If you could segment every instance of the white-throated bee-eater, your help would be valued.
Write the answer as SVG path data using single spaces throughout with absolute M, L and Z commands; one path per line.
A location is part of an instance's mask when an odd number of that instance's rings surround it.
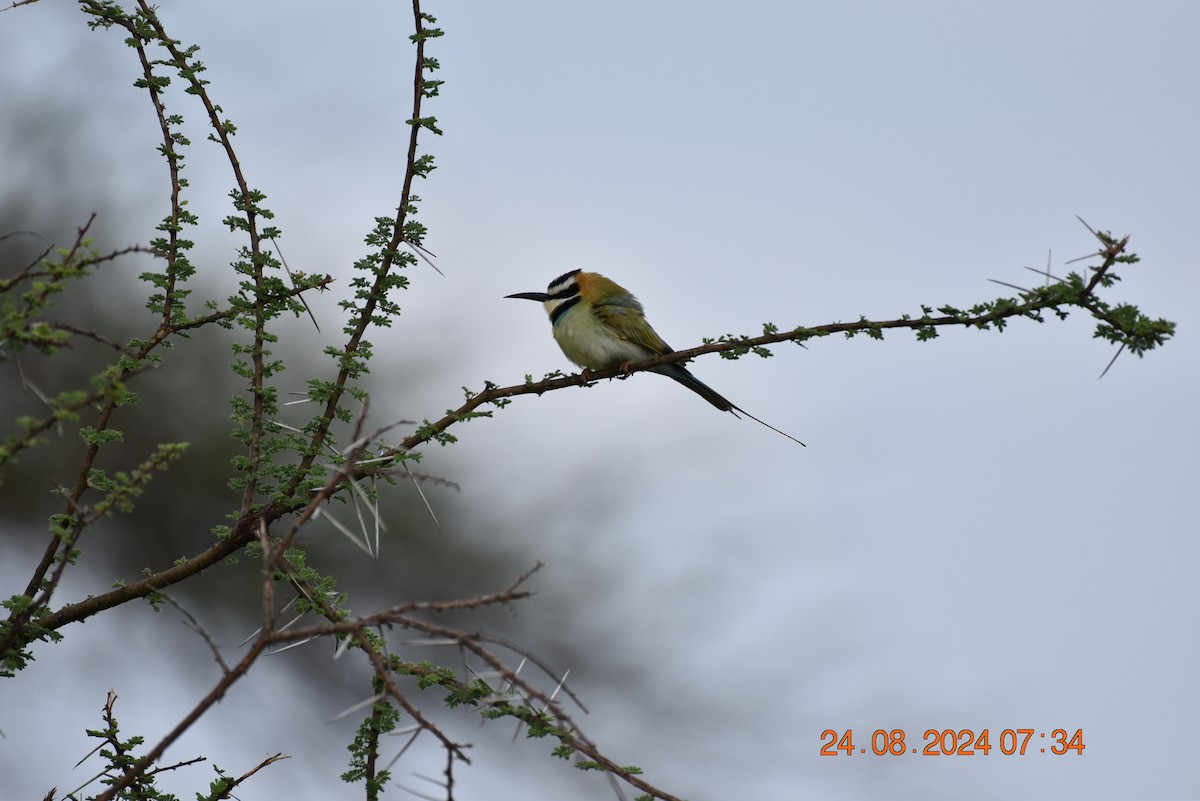
M 611 280 L 599 274 L 576 269 L 551 281 L 546 292 L 522 292 L 505 297 L 540 301 L 549 315 L 555 339 L 568 359 L 586 371 L 612 368 L 674 352 L 646 320 L 642 306 L 635 296 Z M 699 395 L 721 411 L 740 412 L 753 420 L 802 445 L 800 441 L 760 420 L 734 404 L 698 379 L 680 363 L 669 363 L 651 369 L 655 372 L 668 376 Z

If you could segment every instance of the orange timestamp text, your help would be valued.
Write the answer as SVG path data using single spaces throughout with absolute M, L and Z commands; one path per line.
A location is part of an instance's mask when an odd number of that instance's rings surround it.
M 820 756 L 833 756 L 871 753 L 878 756 L 916 754 L 927 756 L 988 756 L 994 749 L 1004 755 L 1023 755 L 1037 753 L 1060 755 L 1071 753 L 1082 755 L 1085 748 L 1082 729 L 1076 729 L 1073 733 L 1059 727 L 1048 732 L 1029 728 L 1006 728 L 1000 731 L 993 744 L 992 729 L 985 728 L 977 732 L 971 729 L 925 729 L 919 746 L 910 746 L 905 729 L 875 729 L 869 737 L 869 748 L 861 744 L 856 747 L 853 729 L 838 730 L 826 729 L 821 734 Z

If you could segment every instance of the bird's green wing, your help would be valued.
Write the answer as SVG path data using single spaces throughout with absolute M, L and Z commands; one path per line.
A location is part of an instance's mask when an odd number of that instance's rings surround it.
M 621 304 L 607 303 L 593 307 L 596 319 L 607 329 L 620 339 L 636 344 L 658 355 L 663 355 L 673 352 L 669 345 L 658 335 L 650 325 L 639 307 Z

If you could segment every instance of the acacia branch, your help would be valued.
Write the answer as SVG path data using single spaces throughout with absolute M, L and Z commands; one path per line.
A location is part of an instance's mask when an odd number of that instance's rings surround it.
M 498 387 L 488 382 L 484 390 L 468 397 L 465 403 L 436 421 L 425 425 L 383 455 L 395 456 L 439 437 L 454 424 L 491 413 L 476 411 L 482 406 L 520 395 L 537 394 L 578 386 L 585 386 L 600 380 L 621 377 L 713 353 L 744 352 L 769 345 L 787 342 L 802 344 L 806 340 L 841 333 L 849 335 L 866 333 L 877 336 L 884 330 L 899 329 L 930 331 L 941 327 L 956 326 L 984 329 L 1012 318 L 1023 317 L 1038 319 L 1041 312 L 1071 305 L 1085 309 L 1094 316 L 1130 334 L 1125 323 L 1110 313 L 1097 302 L 1094 290 L 1109 281 L 1112 268 L 1121 258 L 1129 239 L 1113 240 L 1101 234 L 1095 234 L 1105 246 L 1096 254 L 1103 259 L 1088 282 L 1073 296 L 1065 296 L 1059 286 L 1022 292 L 1023 303 L 1012 301 L 978 314 L 946 314 L 936 317 L 925 315 L 919 318 L 904 317 L 885 321 L 860 320 L 855 322 L 835 323 L 767 333 L 760 336 L 718 341 L 621 366 L 504 387 Z
M 669 801 L 679 801 L 676 797 L 645 781 L 633 770 L 620 765 L 602 753 L 597 745 L 585 736 L 560 703 L 521 676 L 485 644 L 489 642 L 508 648 L 527 658 L 522 650 L 489 635 L 436 624 L 410 614 L 421 611 L 442 612 L 457 609 L 472 609 L 487 605 L 504 604 L 527 597 L 533 593 L 518 589 L 539 567 L 539 563 L 501 592 L 464 600 L 445 602 L 411 602 L 351 621 L 335 620 L 336 613 L 322 598 L 316 602 L 330 622 L 307 628 L 275 632 L 269 636 L 273 642 L 296 642 L 323 636 L 347 634 L 354 637 L 368 657 L 388 696 L 396 701 L 422 729 L 430 731 L 453 757 L 469 762 L 460 745 L 452 741 L 419 711 L 394 681 L 395 672 L 432 680 L 467 697 L 476 691 L 472 685 L 446 676 L 434 669 L 411 663 L 401 663 L 381 652 L 368 635 L 369 630 L 386 625 L 395 625 L 455 644 L 474 655 L 501 677 L 501 683 L 519 691 L 523 705 L 519 707 L 497 701 L 511 715 L 529 725 L 545 725 L 537 718 L 547 712 L 557 724 L 553 735 L 562 744 L 584 756 L 595 766 L 653 797 Z M 573 693 L 560 680 L 559 687 L 578 703 Z M 488 707 L 487 701 L 473 701 L 474 705 Z M 538 666 L 549 675 L 553 675 L 539 661 Z
M 418 173 L 417 160 L 419 133 L 422 127 L 422 103 L 426 93 L 425 71 L 427 67 L 425 48 L 428 32 L 425 25 L 426 15 L 421 11 L 420 0 L 411 0 L 415 33 L 411 38 L 415 46 L 415 64 L 413 76 L 413 99 L 404 175 L 399 206 L 392 222 L 390 240 L 375 271 L 375 278 L 369 294 L 358 313 L 358 317 L 342 351 L 342 363 L 320 418 L 309 439 L 310 445 L 308 452 L 302 455 L 299 470 L 284 492 L 289 495 L 294 494 L 314 460 L 320 445 L 325 442 L 352 374 L 348 361 L 361 351 L 364 337 L 375 316 L 379 304 L 385 297 L 400 253 L 399 248 L 405 241 L 405 226 L 413 198 L 412 191 L 413 183 Z
M 215 704 L 223 698 L 226 693 L 249 669 L 258 659 L 268 643 L 267 636 L 260 636 L 247 653 L 232 669 L 226 672 L 206 697 L 199 702 L 186 717 L 181 720 L 159 743 L 134 763 L 119 777 L 114 778 L 108 790 L 96 797 L 95 801 L 111 801 L 141 775 L 145 774 L 150 767 L 166 750 L 174 742 Z
M 510 709 L 510 713 L 527 724 L 538 723 L 536 719 L 541 712 L 548 712 L 558 724 L 556 731 L 550 732 L 559 742 L 584 755 L 596 766 L 601 767 L 608 775 L 617 777 L 643 792 L 663 801 L 681 801 L 677 797 L 646 782 L 635 771 L 622 766 L 603 754 L 595 743 L 585 736 L 560 703 L 525 680 L 482 644 L 481 638 L 475 632 L 467 632 L 407 616 L 402 625 L 422 632 L 431 637 L 442 638 L 456 642 L 459 646 L 473 654 L 499 674 L 510 687 L 519 689 L 526 709 Z M 454 681 L 455 688 L 466 691 L 470 689 Z M 540 705 L 542 710 L 536 709 L 535 704 Z

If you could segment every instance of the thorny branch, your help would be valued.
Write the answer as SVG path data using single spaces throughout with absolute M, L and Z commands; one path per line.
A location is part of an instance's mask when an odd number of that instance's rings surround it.
M 484 390 L 468 397 L 467 401 L 435 422 L 425 425 L 385 454 L 400 454 L 435 439 L 456 423 L 491 413 L 475 411 L 482 406 L 520 395 L 543 393 L 654 369 L 662 365 L 686 361 L 710 353 L 745 352 L 768 345 L 786 342 L 802 343 L 810 339 L 836 334 L 868 333 L 874 335 L 889 329 L 928 331 L 950 326 L 985 328 L 1011 318 L 1026 317 L 1038 318 L 1039 313 L 1066 305 L 1075 305 L 1088 310 L 1095 317 L 1123 331 L 1127 326 L 1097 303 L 1095 289 L 1106 282 L 1113 266 L 1122 259 L 1129 238 L 1114 240 L 1093 231 L 1103 246 L 1096 254 L 1102 261 L 1089 280 L 1074 297 L 1065 299 L 1061 294 L 1035 290 L 1023 293 L 1024 302 L 1013 303 L 978 314 L 945 314 L 937 317 L 903 318 L 886 321 L 870 321 L 865 319 L 855 322 L 825 324 L 727 341 L 719 341 L 622 366 L 505 387 L 497 387 L 489 382 Z

